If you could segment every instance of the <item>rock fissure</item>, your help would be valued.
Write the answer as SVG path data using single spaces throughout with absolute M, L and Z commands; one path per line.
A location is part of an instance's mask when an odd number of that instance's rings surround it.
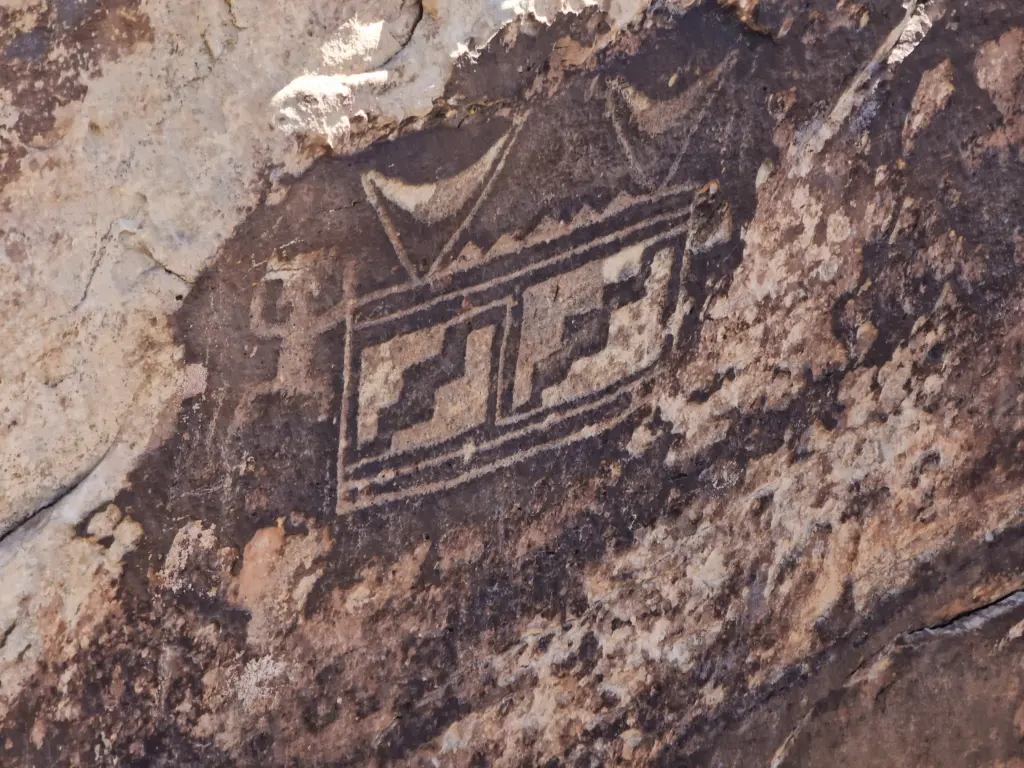
M 5 521 L 6 525 L 0 527 L 0 554 L 3 554 L 5 547 L 5 541 L 22 528 L 31 523 L 42 515 L 55 509 L 63 500 L 67 498 L 83 485 L 103 463 L 117 444 L 116 438 L 101 455 L 72 482 L 56 491 L 53 495 L 29 514 L 17 520 Z
M 409 44 L 412 40 L 423 19 L 424 13 L 424 0 L 412 0 L 416 7 L 414 18 L 408 31 L 403 35 L 394 38 L 398 46 L 398 50 L 381 63 L 380 68 L 385 70 L 394 60 Z
M 990 622 L 1000 619 L 1024 605 L 1024 590 L 1016 590 L 995 600 L 957 615 L 944 622 L 904 633 L 903 639 L 910 643 L 926 641 L 931 638 L 960 634 L 966 632 L 976 632 Z

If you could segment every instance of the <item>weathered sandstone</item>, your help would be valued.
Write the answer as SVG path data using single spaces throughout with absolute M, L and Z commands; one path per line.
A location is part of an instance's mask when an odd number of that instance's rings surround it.
M 981 765 L 1024 766 L 1024 384 L 1024 9 L 1010 0 L 895 2 L 891 0 L 630 1 L 258 3 L 0 0 L 0 551 L 0 761 L 5 765 Z

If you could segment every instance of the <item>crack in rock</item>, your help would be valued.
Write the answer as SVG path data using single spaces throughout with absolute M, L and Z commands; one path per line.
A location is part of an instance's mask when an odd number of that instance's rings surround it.
M 29 523 L 47 511 L 52 510 L 62 501 L 72 494 L 89 480 L 119 442 L 116 437 L 98 459 L 91 464 L 72 481 L 56 491 L 49 499 L 21 518 L 4 521 L 0 524 L 0 550 L 8 538 Z
M 975 608 L 960 613 L 940 623 L 902 632 L 889 642 L 879 652 L 865 657 L 846 677 L 840 689 L 847 689 L 859 684 L 862 679 L 862 673 L 898 649 L 919 645 L 932 639 L 955 637 L 980 631 L 990 623 L 1005 617 L 1024 605 L 1024 587 L 1009 593 Z M 797 740 L 807 725 L 821 712 L 827 698 L 816 699 L 778 748 L 769 768 L 781 768 Z
M 1024 589 L 1019 589 L 991 602 L 957 615 L 943 623 L 903 633 L 901 639 L 909 643 L 915 643 L 936 637 L 949 637 L 978 631 L 990 622 L 1004 617 L 1016 609 L 1024 605 Z

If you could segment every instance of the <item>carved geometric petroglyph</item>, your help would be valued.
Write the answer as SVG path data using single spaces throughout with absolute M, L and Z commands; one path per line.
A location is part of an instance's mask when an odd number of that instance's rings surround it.
M 665 332 L 661 318 L 667 299 L 673 256 L 671 250 L 661 250 L 653 259 L 650 275 L 640 284 L 646 244 L 640 243 L 529 288 L 523 292 L 523 319 L 513 393 L 513 408 L 518 410 L 527 405 L 549 407 L 572 401 L 583 395 L 599 391 L 643 369 L 658 358 Z M 643 296 L 635 297 L 622 288 L 643 289 Z
M 510 149 L 525 119 L 525 115 L 517 117 L 510 129 L 493 144 L 483 156 L 468 168 L 455 175 L 435 182 L 415 185 L 372 171 L 362 174 L 362 184 L 368 200 L 375 210 L 399 260 L 414 282 L 446 266 L 461 236 L 490 192 L 493 181 L 501 170 Z M 435 227 L 446 221 L 451 221 L 451 234 L 425 270 L 418 269 L 409 256 L 402 233 L 388 210 L 389 204 L 407 213 L 420 223 Z M 462 216 L 461 221 L 455 218 L 472 202 L 472 208 Z
M 486 418 L 492 362 L 492 347 L 496 326 L 487 326 L 470 332 L 466 343 L 465 372 L 463 376 L 438 388 L 435 395 L 434 412 L 430 419 L 397 432 L 392 439 L 392 450 L 399 451 L 446 440 L 484 422 Z
M 361 372 L 358 396 L 357 437 L 360 446 L 373 441 L 377 436 L 379 415 L 382 410 L 397 403 L 402 391 L 405 373 L 411 366 L 441 354 L 444 340 L 444 327 L 432 327 L 403 335 L 363 350 L 361 358 Z
M 347 315 L 346 366 L 339 451 L 337 504 L 340 513 L 440 491 L 609 430 L 648 405 L 643 389 L 661 357 L 673 348 L 666 342 L 678 336 L 682 299 L 679 275 L 685 264 L 694 188 L 683 184 L 634 199 L 627 196 L 604 208 L 520 239 L 509 236 L 484 252 L 470 243 L 460 244 L 460 258 L 449 264 L 454 280 L 413 281 L 354 298 Z
M 473 195 L 477 193 L 497 160 L 508 137 L 507 134 L 499 139 L 477 162 L 457 175 L 432 183 L 415 185 L 372 171 L 363 174 L 363 183 L 388 200 L 426 224 L 434 224 L 459 212 Z
M 546 407 L 573 400 L 590 392 L 599 391 L 652 364 L 660 355 L 665 332 L 661 319 L 668 293 L 672 262 L 672 253 L 666 249 L 656 254 L 652 264 L 651 273 L 645 284 L 646 293 L 643 298 L 614 310 L 610 319 L 607 345 L 596 354 L 574 360 L 564 380 L 542 392 L 543 403 Z M 603 265 L 603 275 L 607 284 L 626 281 L 639 271 L 641 250 L 635 247 L 606 261 Z
M 700 125 L 709 114 L 716 97 L 721 93 L 725 77 L 735 66 L 738 60 L 737 52 L 731 52 L 713 69 L 676 96 L 665 100 L 653 100 L 621 79 L 615 79 L 608 81 L 607 100 L 607 114 L 636 181 L 650 189 L 664 187 L 673 181 L 682 159 L 687 155 L 692 137 Z M 676 156 L 668 171 L 656 179 L 638 158 L 636 142 L 625 131 L 625 124 L 632 124 L 645 136 L 659 136 L 671 130 L 681 130 L 674 152 Z
M 551 359 L 563 346 L 563 329 L 568 318 L 601 309 L 604 282 L 600 262 L 591 262 L 571 272 L 555 277 L 526 289 L 523 294 L 523 318 L 513 394 L 513 407 L 517 409 L 527 404 L 531 397 L 536 368 L 541 361 Z
M 617 93 L 628 107 L 634 124 L 646 136 L 656 136 L 678 127 L 681 120 L 692 118 L 701 119 L 706 113 L 714 96 L 721 90 L 725 77 L 734 67 L 738 60 L 737 52 L 731 52 L 716 66 L 676 96 L 663 100 L 652 99 L 639 90 L 622 81 L 611 81 L 610 95 Z
M 313 351 L 316 337 L 335 326 L 344 315 L 344 304 L 322 313 L 315 310 L 315 300 L 321 289 L 313 268 L 317 261 L 333 256 L 330 249 L 299 252 L 286 260 L 277 250 L 266 259 L 266 272 L 255 286 L 250 304 L 249 323 L 252 331 L 258 339 L 273 340 L 278 344 L 277 364 L 274 378 L 260 383 L 248 390 L 235 410 L 231 429 L 235 431 L 257 414 L 257 403 L 267 395 L 278 393 L 307 397 L 316 403 L 322 417 L 326 417 L 330 410 L 331 394 L 329 380 L 308 375 L 313 365 Z M 351 283 L 352 268 L 347 266 L 345 281 Z M 258 349 L 255 344 L 248 354 L 255 355 Z

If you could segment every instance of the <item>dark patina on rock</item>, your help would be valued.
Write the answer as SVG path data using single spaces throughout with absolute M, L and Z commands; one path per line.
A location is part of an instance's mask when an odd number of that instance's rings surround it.
M 207 369 L 206 391 L 183 404 L 172 437 L 147 457 L 114 505 L 144 529 L 98 641 L 72 661 L 44 669 L 21 696 L 5 748 L 11 764 L 556 765 L 1016 765 L 1021 759 L 1020 676 L 995 674 L 1020 658 L 1022 388 L 1021 260 L 1024 255 L 1024 12 L 993 0 L 968 13 L 950 5 L 763 3 L 756 17 L 706 2 L 681 13 L 658 9 L 597 59 L 569 67 L 565 50 L 588 43 L 601 17 L 585 15 L 492 49 L 456 76 L 430 124 L 350 157 L 325 157 L 250 214 L 175 317 L 188 360 Z

